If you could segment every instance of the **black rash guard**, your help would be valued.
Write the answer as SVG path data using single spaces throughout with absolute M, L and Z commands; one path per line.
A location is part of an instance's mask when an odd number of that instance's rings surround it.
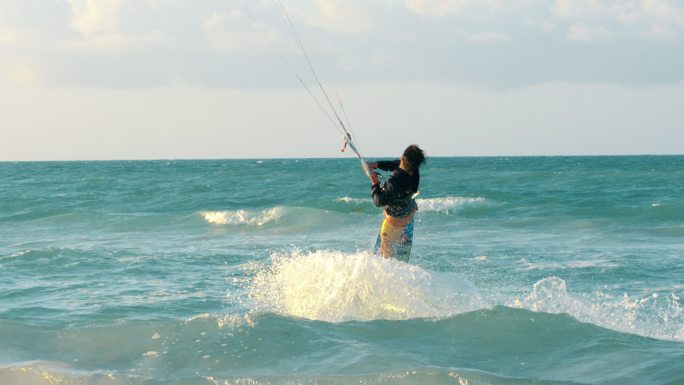
M 412 176 L 399 167 L 400 161 L 397 160 L 393 161 L 377 161 L 378 168 L 382 170 L 392 172 L 389 178 L 382 186 L 378 182 L 371 187 L 372 196 L 374 204 L 378 207 L 386 206 L 385 212 L 392 217 L 404 217 L 410 214 L 416 208 L 416 204 L 413 198 L 419 187 L 420 175 L 417 169 Z

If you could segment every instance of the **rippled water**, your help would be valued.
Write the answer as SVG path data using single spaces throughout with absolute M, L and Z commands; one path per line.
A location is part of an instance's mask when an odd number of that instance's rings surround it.
M 0 163 L 0 384 L 252 384 L 256 383 L 387 384 L 684 384 L 684 156 L 628 157 L 431 158 L 423 170 L 413 252 L 409 264 L 377 258 L 369 253 L 381 222 L 381 212 L 371 204 L 368 182 L 353 159 Z

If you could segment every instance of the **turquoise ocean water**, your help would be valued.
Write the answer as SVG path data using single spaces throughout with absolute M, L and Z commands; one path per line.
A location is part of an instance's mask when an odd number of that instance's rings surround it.
M 64 162 L 0 163 L 0 384 L 460 384 L 684 384 L 684 156 L 631 157 L 431 158 L 423 170 L 413 250 L 409 264 L 371 256 L 382 213 L 371 204 L 368 182 L 355 159 Z

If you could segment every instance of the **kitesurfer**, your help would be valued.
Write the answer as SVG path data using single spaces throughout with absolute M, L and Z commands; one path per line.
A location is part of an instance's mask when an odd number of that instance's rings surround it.
M 414 216 L 417 209 L 415 198 L 419 190 L 420 175 L 419 170 L 426 160 L 424 152 L 416 145 L 410 145 L 405 150 L 400 160 L 369 162 L 368 167 L 371 171 L 370 179 L 372 184 L 371 191 L 374 204 L 378 207 L 385 207 L 384 218 L 375 246 L 375 252 L 386 258 L 394 258 L 404 261 L 408 261 L 412 244 L 414 221 Z M 380 183 L 376 169 L 391 172 L 390 176 L 384 184 Z

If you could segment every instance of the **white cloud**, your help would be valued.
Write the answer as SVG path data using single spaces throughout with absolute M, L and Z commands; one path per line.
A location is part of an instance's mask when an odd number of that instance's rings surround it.
M 666 27 L 658 23 L 654 23 L 646 28 L 641 29 L 638 33 L 641 37 L 647 38 L 663 40 L 672 39 L 676 37 L 676 33 L 674 32 L 672 28 Z
M 367 2 L 359 1 L 346 1 L 343 3 L 336 0 L 316 0 L 317 11 L 313 18 L 308 18 L 312 24 L 334 33 L 344 33 L 361 34 L 370 31 L 373 25 L 373 22 Z
M 254 21 L 242 10 L 233 10 L 226 12 L 216 12 L 205 18 L 202 23 L 202 28 L 206 37 L 206 41 L 199 44 L 200 47 L 212 51 L 240 53 L 268 53 L 274 50 L 269 41 L 270 40 L 283 51 L 287 51 L 281 34 L 277 29 L 271 28 L 267 25 L 261 22 L 258 26 L 254 26 Z
M 610 8 L 613 14 L 620 22 L 627 24 L 639 21 L 642 17 L 642 12 L 639 3 L 636 1 L 625 1 L 614 5 Z
M 10 44 L 16 41 L 16 35 L 14 32 L 5 30 L 0 30 L 0 45 L 5 44 Z
M 66 0 L 72 13 L 68 25 L 81 36 L 70 36 L 52 40 L 50 47 L 58 50 L 62 49 L 99 52 L 109 50 L 120 51 L 135 47 L 154 45 L 171 45 L 174 40 L 152 24 L 147 24 L 128 20 L 132 15 L 134 20 L 140 20 L 136 17 L 152 16 L 163 10 L 163 0 Z
M 638 10 L 638 16 L 636 17 L 637 35 L 641 37 L 653 39 L 666 40 L 676 39 L 684 30 L 684 10 L 664 0 L 640 0 Z
M 445 1 L 431 0 L 405 0 L 404 3 L 407 8 L 419 14 L 427 16 L 442 16 L 448 13 L 457 13 L 467 8 L 472 4 L 472 0 L 449 0 Z
M 45 46 L 45 41 L 52 38 L 52 36 L 45 36 L 40 33 L 37 28 L 26 21 L 26 15 L 19 11 L 10 9 L 13 12 L 4 11 L 0 8 L 0 47 L 8 47 L 21 49 L 25 49 L 41 47 Z
M 656 18 L 656 19 L 667 20 L 674 22 L 680 25 L 684 25 L 684 11 L 678 7 L 671 4 L 670 2 L 662 0 L 642 0 L 641 5 L 644 12 L 649 16 Z
M 129 50 L 133 47 L 140 47 L 152 45 L 170 45 L 172 42 L 169 37 L 165 36 L 158 30 L 151 30 L 143 34 L 139 35 L 107 34 L 105 35 L 97 35 L 87 39 L 72 40 L 74 39 L 58 41 L 51 47 L 58 50 L 92 52 L 93 53 L 105 51 L 122 51 Z
M 588 42 L 604 41 L 610 38 L 619 36 L 624 37 L 656 39 L 667 39 L 671 40 L 679 37 L 684 31 L 684 10 L 680 7 L 667 0 L 555 0 L 552 14 L 554 18 L 568 21 L 572 23 L 565 36 L 568 40 Z
M 4 78 L 4 80 L 16 85 L 34 87 L 41 85 L 43 82 L 42 70 L 39 64 L 29 58 L 13 55 L 4 55 L 0 57 L 0 78 Z
M 405 144 L 382 140 L 398 128 L 442 154 L 486 151 L 491 154 L 552 152 L 563 153 L 615 151 L 614 140 L 586 149 L 570 135 L 580 127 L 587 138 L 599 130 L 604 133 L 629 127 L 635 135 L 619 149 L 623 152 L 681 151 L 681 140 L 660 141 L 661 147 L 644 147 L 653 128 L 663 137 L 681 139 L 684 54 L 683 43 L 684 19 L 681 2 L 672 0 L 580 0 L 570 1 L 526 0 L 487 1 L 483 0 L 291 0 L 284 3 L 328 85 L 335 83 L 352 118 L 372 128 L 360 142 L 368 144 L 369 154 L 391 153 L 384 149 Z M 23 139 L 0 143 L 0 155 L 18 158 L 58 157 L 290 156 L 307 155 L 330 156 L 329 152 L 306 153 L 310 147 L 337 150 L 337 137 L 320 128 L 328 123 L 237 1 L 139 0 L 0 0 L 0 99 L 7 100 L 2 128 Z M 305 62 L 272 0 L 245 0 L 258 22 L 292 61 L 305 69 Z M 26 156 L 8 151 L 29 148 L 36 137 L 44 139 L 35 145 L 45 150 Z M 455 127 L 470 127 L 470 137 L 453 136 L 450 142 L 443 137 Z M 277 145 L 288 138 L 288 131 L 298 132 L 299 149 Z M 559 134 L 549 142 L 537 141 L 540 147 L 528 147 L 555 126 Z M 532 127 L 522 137 L 510 127 Z M 235 152 L 227 152 L 225 144 L 236 138 Z M 316 48 L 325 49 L 330 55 L 315 57 Z M 228 128 L 233 130 L 220 141 L 215 138 Z M 274 126 L 273 116 L 285 116 L 280 125 Z M 315 146 L 316 142 L 328 140 L 331 145 Z M 491 137 L 504 138 L 492 146 Z M 131 140 L 142 132 L 143 141 Z
M 309 52 L 331 82 L 402 81 L 465 83 L 477 86 L 505 88 L 556 80 L 572 82 L 599 81 L 644 85 L 681 81 L 683 18 L 682 6 L 671 0 L 512 0 L 508 1 L 450 0 L 344 0 L 291 0 L 284 3 Z M 50 85 L 84 85 L 134 87 L 180 83 L 217 87 L 241 87 L 290 86 L 295 83 L 274 49 L 237 2 L 196 2 L 191 4 L 184 0 L 65 0 L 45 2 L 41 0 L 4 0 L 9 6 L 0 8 L 0 49 L 29 62 L 50 64 L 27 71 L 12 70 L 16 79 L 44 79 Z M 302 57 L 276 5 L 270 0 L 253 0 L 245 3 L 259 24 L 298 68 Z M 592 60 L 596 65 L 572 66 L 575 61 Z M 47 7 L 44 12 L 35 12 L 37 7 Z M 43 76 L 28 76 L 30 71 Z M 668 39 L 666 45 L 656 41 Z M 533 69 L 525 63 L 535 62 Z
M 498 0 L 418 0 L 404 0 L 404 4 L 407 8 L 416 13 L 424 16 L 435 17 L 439 17 L 451 14 L 457 14 L 464 13 L 472 8 L 480 7 L 484 7 L 491 10 L 498 10 L 504 7 L 505 2 Z
M 562 18 L 570 18 L 579 17 L 592 14 L 596 14 L 605 11 L 604 3 L 599 0 L 556 0 L 554 10 L 555 15 Z
M 476 43 L 488 44 L 501 43 L 506 42 L 511 40 L 511 37 L 507 34 L 499 32 L 493 31 L 487 31 L 489 32 L 474 33 L 470 33 L 466 35 L 466 39 L 471 42 Z
M 102 34 L 116 34 L 119 32 L 118 23 L 118 12 L 123 0 L 67 0 L 71 8 L 72 12 L 71 26 L 82 34 L 83 38 L 88 38 Z
M 606 28 L 598 27 L 592 27 L 582 23 L 571 25 L 566 34 L 566 39 L 576 42 L 586 42 L 593 43 L 607 40 L 615 34 Z

